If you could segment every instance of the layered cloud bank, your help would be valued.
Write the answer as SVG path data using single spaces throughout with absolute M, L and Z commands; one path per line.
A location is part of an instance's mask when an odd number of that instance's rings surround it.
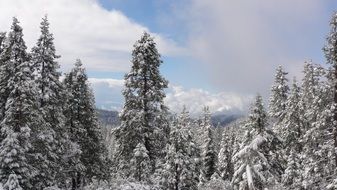
M 333 7 L 332 1 L 303 0 L 284 0 L 280 1 L 260 0 L 251 0 L 247 1 L 241 0 L 234 1 L 224 0 L 214 0 L 210 1 L 200 0 L 181 1 L 180 6 L 174 6 L 172 12 L 176 15 L 175 19 L 180 21 L 179 26 L 184 27 L 188 34 L 187 45 L 189 49 L 193 54 L 196 60 L 200 61 L 204 66 L 205 74 L 210 83 L 218 87 L 219 91 L 234 91 L 240 93 L 253 93 L 260 92 L 266 95 L 273 80 L 274 71 L 278 65 L 283 65 L 285 69 L 295 75 L 301 72 L 303 63 L 306 60 L 311 59 L 315 62 L 324 63 L 324 56 L 321 50 L 324 44 L 326 35 L 329 28 L 327 27 L 332 13 L 331 6 Z
M 132 21 L 121 12 L 114 10 L 109 11 L 105 9 L 95 0 L 4 0 L 0 0 L 0 31 L 9 31 L 13 15 L 18 17 L 24 30 L 24 37 L 29 47 L 33 46 L 40 34 L 39 27 L 42 17 L 47 14 L 51 24 L 50 28 L 54 36 L 58 54 L 62 55 L 60 62 L 64 70 L 69 69 L 77 58 L 81 58 L 88 70 L 103 71 L 109 70 L 113 72 L 123 72 L 128 70 L 130 63 L 130 54 L 133 45 L 140 37 L 144 31 L 150 32 L 148 28 Z M 173 40 L 162 37 L 158 34 L 152 33 L 156 38 L 160 52 L 165 55 L 176 54 L 184 50 L 175 44 Z
M 168 94 L 165 100 L 166 103 L 172 112 L 180 113 L 184 105 L 186 106 L 189 111 L 191 115 L 195 116 L 200 114 L 204 106 L 209 106 L 211 113 L 218 113 L 227 114 L 225 113 L 234 114 L 240 114 L 244 113 L 247 109 L 248 105 L 253 98 L 249 96 L 242 96 L 238 94 L 221 92 L 222 93 L 212 93 L 202 89 L 198 89 L 194 88 L 190 89 L 185 89 L 180 86 L 174 86 L 170 85 Z
M 228 113 L 232 114 L 235 113 L 240 114 L 246 111 L 248 105 L 252 99 L 252 97 L 242 96 L 232 93 L 211 93 L 207 91 L 200 89 L 195 88 L 189 89 L 185 89 L 181 86 L 169 85 L 165 102 L 172 112 L 177 113 L 182 111 L 183 106 L 186 106 L 188 110 L 192 116 L 196 116 L 200 114 L 204 106 L 209 106 L 212 113 Z M 121 91 L 122 91 L 124 82 L 123 80 L 109 79 L 105 79 L 89 78 L 91 85 L 94 90 L 96 99 L 96 103 L 98 108 L 110 110 L 121 110 L 123 105 L 123 99 Z

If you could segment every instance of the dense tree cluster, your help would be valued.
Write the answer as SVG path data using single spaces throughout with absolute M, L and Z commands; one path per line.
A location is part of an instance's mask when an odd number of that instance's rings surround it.
M 78 60 L 74 68 L 65 78 L 63 83 L 60 79 L 61 74 L 58 70 L 59 66 L 52 35 L 49 30 L 49 23 L 46 16 L 41 23 L 41 34 L 32 50 L 28 53 L 23 37 L 23 30 L 20 26 L 18 20 L 14 18 L 9 34 L 0 33 L 0 121 L 0 182 L 6 190 L 27 189 L 42 189 L 54 186 L 77 189 L 90 182 L 92 178 L 107 179 L 109 173 L 106 158 L 106 152 L 95 111 L 94 98 L 84 69 Z

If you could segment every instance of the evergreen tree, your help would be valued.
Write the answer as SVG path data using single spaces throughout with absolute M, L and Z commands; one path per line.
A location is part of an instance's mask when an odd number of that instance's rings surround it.
M 53 99 L 58 99 L 55 97 L 56 92 L 62 92 L 62 85 L 60 85 L 59 78 L 61 73 L 57 71 L 60 67 L 56 60 L 61 57 L 56 54 L 54 43 L 54 39 L 53 35 L 49 30 L 49 21 L 46 15 L 42 20 L 40 28 L 41 30 L 41 34 L 37 41 L 36 46 L 32 48 L 32 63 L 36 76 L 36 80 L 39 88 L 41 108 L 49 105 Z M 56 101 L 61 101 L 59 100 L 53 100 Z
M 3 49 L 0 55 L 0 105 L 0 119 L 2 119 L 4 115 L 5 109 L 5 105 L 7 101 L 9 94 L 12 89 L 12 87 L 8 85 L 9 78 L 14 75 L 14 66 L 21 63 L 29 60 L 29 56 L 26 51 L 27 48 L 23 39 L 23 35 L 21 26 L 19 26 L 19 21 L 14 16 L 12 24 L 11 29 L 5 42 L 2 49 Z
M 269 102 L 269 114 L 275 121 L 274 127 L 277 133 L 280 133 L 282 130 L 280 124 L 283 120 L 284 117 L 286 113 L 286 103 L 288 95 L 289 88 L 287 83 L 288 79 L 286 78 L 287 72 L 284 72 L 282 66 L 279 66 L 276 71 L 275 80 L 274 78 L 274 83 L 271 89 L 271 96 Z
M 275 80 L 274 78 L 274 83 L 271 89 L 271 94 L 269 106 L 270 108 L 270 116 L 272 117 L 279 118 L 283 116 L 284 115 L 284 111 L 286 107 L 286 103 L 285 103 L 287 99 L 289 88 L 287 84 L 288 80 L 285 76 L 289 73 L 283 71 L 283 70 L 282 66 L 279 66 L 276 71 Z
M 127 163 L 130 160 L 134 157 L 133 151 L 139 143 L 144 145 L 148 153 L 151 163 L 152 168 L 149 169 L 153 171 L 156 160 L 163 156 L 163 152 L 166 142 L 167 122 L 166 116 L 167 112 L 167 108 L 164 104 L 163 100 L 165 96 L 164 89 L 167 88 L 168 83 L 160 74 L 159 67 L 162 62 L 152 37 L 148 34 L 144 33 L 140 40 L 134 45 L 134 49 L 132 53 L 132 67 L 130 72 L 125 75 L 125 89 L 122 91 L 125 98 L 125 103 L 122 111 L 120 115 L 121 122 L 121 126 L 116 133 L 117 140 L 119 145 L 118 155 L 117 159 L 120 164 L 118 164 L 119 170 L 123 172 L 125 176 L 131 176 L 130 169 Z
M 210 180 L 210 178 L 216 171 L 216 155 L 213 141 L 211 123 L 211 115 L 209 109 L 209 107 L 204 107 L 204 112 L 202 122 L 202 128 L 204 132 L 203 137 L 204 143 L 203 141 L 202 150 L 202 164 L 200 182 L 202 184 Z
M 332 82 L 331 88 L 333 92 L 332 98 L 333 98 L 331 103 L 330 104 L 331 111 L 333 115 L 332 121 L 333 121 L 332 131 L 331 132 L 333 136 L 333 145 L 334 149 L 333 154 L 334 160 L 334 164 L 333 168 L 337 168 L 337 150 L 336 152 L 337 146 L 337 127 L 336 123 L 337 119 L 337 81 L 336 83 L 337 75 L 337 43 L 336 45 L 337 39 L 337 13 L 334 13 L 330 22 L 331 29 L 329 34 L 327 38 L 327 43 L 323 50 L 325 54 L 326 60 L 327 58 L 327 63 L 331 65 L 332 69 L 330 69 L 331 74 Z M 335 176 L 337 173 L 337 171 L 335 171 Z M 337 178 L 334 180 L 337 181 Z
M 303 180 L 302 184 L 305 189 L 321 189 L 326 187 L 326 175 L 330 172 L 328 158 L 331 151 L 329 147 L 326 143 L 329 138 L 330 134 L 328 123 L 333 123 L 330 116 L 330 108 L 328 99 L 333 96 L 331 93 L 331 86 L 325 89 L 324 80 L 321 79 L 325 72 L 322 67 L 311 64 L 306 64 L 304 71 L 305 74 L 302 87 L 303 91 L 301 103 L 302 107 L 301 109 L 305 110 L 303 119 L 305 126 L 305 132 L 302 139 L 303 145 L 303 152 L 302 163 L 303 167 L 301 175 Z
M 131 165 L 131 172 L 133 175 L 132 177 L 137 180 L 140 181 L 148 181 L 151 173 L 150 169 L 151 167 L 151 163 L 148 154 L 148 152 L 145 147 L 144 144 L 138 144 L 134 150 L 134 156 L 130 163 Z
M 285 187 L 292 189 L 300 189 L 302 180 L 301 177 L 301 169 L 302 169 L 300 156 L 302 152 L 303 147 L 301 139 L 303 138 L 303 126 L 301 116 L 305 110 L 301 110 L 300 101 L 301 96 L 300 92 L 300 88 L 297 83 L 295 77 L 292 85 L 291 92 L 287 101 L 287 105 L 286 114 L 283 122 L 284 126 L 284 130 L 283 134 L 284 138 L 284 149 L 285 157 L 287 161 L 285 172 L 282 176 L 282 181 Z
M 231 181 L 234 171 L 233 165 L 232 158 L 234 151 L 234 145 L 235 137 L 232 131 L 227 127 L 223 132 L 221 144 L 221 148 L 219 152 L 218 159 L 218 165 L 219 171 L 223 180 Z
M 300 98 L 301 94 L 300 88 L 297 83 L 295 77 L 294 79 L 289 97 L 286 103 L 286 112 L 284 120 L 282 123 L 284 124 L 284 132 L 283 130 L 282 135 L 284 138 L 285 152 L 287 156 L 290 153 L 291 149 L 295 149 L 295 152 L 300 153 L 301 153 L 302 149 L 302 145 L 300 141 L 303 135 L 303 126 L 301 118 L 301 115 L 303 115 L 304 110 L 301 109 L 300 101 L 301 97 Z
M 323 181 L 329 184 L 329 185 L 334 184 L 337 178 L 331 177 L 332 176 L 336 176 L 337 172 L 335 161 L 333 158 L 335 153 L 335 147 L 334 130 L 336 123 L 334 115 L 334 112 L 336 105 L 334 102 L 334 91 L 330 90 L 335 86 L 335 77 L 333 71 L 335 71 L 331 68 L 327 70 L 326 75 L 327 80 L 323 80 L 322 100 L 324 101 L 322 106 L 324 110 L 320 113 L 319 118 L 317 125 L 321 130 L 319 138 L 321 138 L 320 145 L 318 153 L 322 159 L 320 163 L 323 169 L 322 169 L 324 177 Z M 326 183 L 322 185 L 327 186 Z
M 18 178 L 16 175 L 17 174 L 11 174 L 9 177 L 8 181 L 5 183 L 3 189 L 6 190 L 23 190 L 19 183 Z
M 4 65 L 5 63 L 3 62 L 7 59 L 4 60 L 5 57 L 6 56 L 2 55 L 3 50 L 4 52 L 6 37 L 6 33 L 2 32 L 0 32 L 0 73 L 3 73 Z M 5 102 L 5 97 L 1 97 L 4 93 L 0 91 L 0 106 L 4 106 Z M 4 108 L 0 108 L 0 120 L 2 119 Z M 4 86 L 4 81 L 1 80 L 5 80 L 4 79 L 0 77 L 0 83 L 3 88 Z M 0 143 L 2 139 L 0 136 Z M 1 126 L 0 128 L 1 130 Z
M 283 175 L 282 176 L 282 181 L 283 185 L 289 189 L 298 190 L 302 189 L 302 180 L 301 171 L 302 167 L 301 164 L 300 155 L 295 149 L 291 149 L 287 156 L 287 166 Z
M 12 68 L 13 75 L 9 76 L 7 85 L 7 89 L 10 89 L 6 103 L 4 116 L 1 125 L 1 135 L 5 138 L 0 144 L 0 180 L 4 185 L 7 181 L 8 187 L 18 183 L 23 189 L 34 189 L 31 179 L 33 175 L 34 168 L 31 162 L 33 156 L 35 156 L 32 152 L 32 133 L 41 123 L 40 115 L 38 109 L 38 103 L 36 98 L 37 94 L 36 87 L 32 76 L 32 72 L 30 68 L 27 53 L 25 52 L 26 48 L 24 41 L 22 39 L 22 29 L 17 25 L 18 22 L 14 17 L 12 29 L 15 31 L 10 32 L 9 39 L 20 43 L 16 44 L 12 47 L 10 61 Z
M 6 39 L 6 33 L 4 32 L 0 32 L 0 56 L 4 48 L 4 43 Z
M 320 80 L 324 73 L 324 69 L 320 66 L 309 62 L 305 63 L 303 72 L 304 74 L 301 87 L 302 87 L 302 92 L 300 102 L 301 110 L 304 110 L 304 112 L 301 119 L 303 122 L 305 131 L 307 131 L 311 128 L 311 124 L 317 120 L 317 113 L 318 109 L 315 109 L 317 105 L 313 104 L 313 103 L 317 97 L 321 95 L 320 92 Z M 311 111 L 316 111 L 316 113 L 315 113 Z
M 198 169 L 196 159 L 199 155 L 198 150 L 195 143 L 193 142 L 189 127 L 190 123 L 189 119 L 189 115 L 185 108 L 184 108 L 177 121 L 174 122 L 171 128 L 170 136 L 169 141 L 167 147 L 167 153 L 165 158 L 166 162 L 164 167 L 166 171 L 164 177 L 166 181 L 164 184 L 163 189 L 181 190 L 182 189 L 197 189 L 197 185 L 198 183 L 197 179 L 198 175 Z
M 334 125 L 334 93 L 332 90 L 335 82 L 332 68 L 326 72 L 320 65 L 306 64 L 304 71 L 305 74 L 302 87 L 303 91 L 301 102 L 302 108 L 304 110 L 303 119 L 305 126 L 305 132 L 302 140 L 303 144 L 302 169 L 302 186 L 306 189 L 324 189 L 331 180 L 333 179 L 330 177 L 334 175 L 335 165 L 332 159 L 330 159 L 334 154 L 334 139 L 333 135 Z
M 70 152 L 75 145 L 70 142 L 68 134 L 69 131 L 64 124 L 65 118 L 63 114 L 63 110 L 65 95 L 64 87 L 59 79 L 62 74 L 58 71 L 59 65 L 56 60 L 59 56 L 56 53 L 52 35 L 49 30 L 49 23 L 47 17 L 42 19 L 40 29 L 41 27 L 41 34 L 31 52 L 32 58 L 31 64 L 35 74 L 35 77 L 38 88 L 41 114 L 44 120 L 44 124 L 39 131 L 42 136 L 47 136 L 47 139 L 40 139 L 41 147 L 36 151 L 45 154 L 43 159 L 44 166 L 39 169 L 46 172 L 42 178 L 49 182 L 55 182 L 55 177 L 60 184 L 64 184 L 67 172 L 62 172 L 69 167 L 68 163 L 71 162 L 73 152 Z M 49 167 L 49 170 L 44 169 Z
M 103 138 L 99 126 L 94 103 L 94 97 L 91 89 L 88 83 L 88 78 L 85 70 L 82 65 L 81 61 L 77 60 L 74 67 L 68 75 L 67 73 L 64 80 L 64 84 L 68 92 L 68 96 L 64 113 L 67 116 L 65 124 L 69 128 L 71 141 L 79 145 L 79 148 L 81 152 L 80 157 L 80 162 L 77 162 L 77 166 L 73 172 L 73 180 L 75 179 L 76 186 L 78 186 L 82 183 L 89 181 L 95 176 L 100 179 L 106 179 L 108 174 L 107 168 L 109 168 L 106 158 L 107 151 L 105 146 L 103 143 Z
M 281 161 L 277 160 L 278 156 L 276 155 L 279 148 L 278 146 L 280 141 L 273 132 L 266 128 L 267 124 L 267 115 L 264 109 L 261 96 L 258 95 L 254 104 L 251 109 L 246 129 L 247 130 L 245 140 L 240 151 L 233 156 L 233 160 L 235 163 L 235 170 L 232 181 L 234 188 L 242 190 L 247 189 L 262 189 L 270 187 L 278 183 L 283 172 L 281 164 Z

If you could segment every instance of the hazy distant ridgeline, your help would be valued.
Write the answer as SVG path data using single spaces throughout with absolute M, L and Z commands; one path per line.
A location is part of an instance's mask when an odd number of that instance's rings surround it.
M 121 123 L 120 122 L 118 115 L 120 113 L 117 111 L 113 111 L 100 109 L 96 109 L 99 120 L 103 125 L 116 126 Z M 219 126 L 223 127 L 232 122 L 242 117 L 242 115 L 230 114 L 214 114 L 216 115 L 212 115 L 211 119 L 212 125 L 216 127 Z

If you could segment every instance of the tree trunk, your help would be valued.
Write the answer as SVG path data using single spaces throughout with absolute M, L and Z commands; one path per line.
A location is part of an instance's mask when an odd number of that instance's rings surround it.
M 80 172 L 77 172 L 77 177 L 76 184 L 76 188 L 79 189 L 81 185 L 81 176 Z
M 333 151 L 335 159 L 335 167 L 337 167 L 337 151 L 336 153 L 337 149 L 337 125 L 336 125 L 333 130 L 334 146 L 334 151 Z M 337 78 L 337 65 L 335 65 L 334 68 L 335 75 L 334 82 L 335 86 L 334 93 L 334 102 L 336 106 L 337 104 L 337 80 L 336 82 Z M 337 108 L 335 105 L 334 112 L 334 122 L 337 122 Z
M 72 179 L 72 188 L 70 189 L 75 190 L 76 190 L 76 180 L 74 176 Z
M 175 166 L 175 173 L 176 171 L 175 179 L 176 177 L 175 186 L 175 190 L 180 190 L 178 189 L 179 187 L 179 180 L 180 182 L 179 178 L 180 180 L 178 173 L 177 168 L 178 170 L 178 167 L 176 163 Z

